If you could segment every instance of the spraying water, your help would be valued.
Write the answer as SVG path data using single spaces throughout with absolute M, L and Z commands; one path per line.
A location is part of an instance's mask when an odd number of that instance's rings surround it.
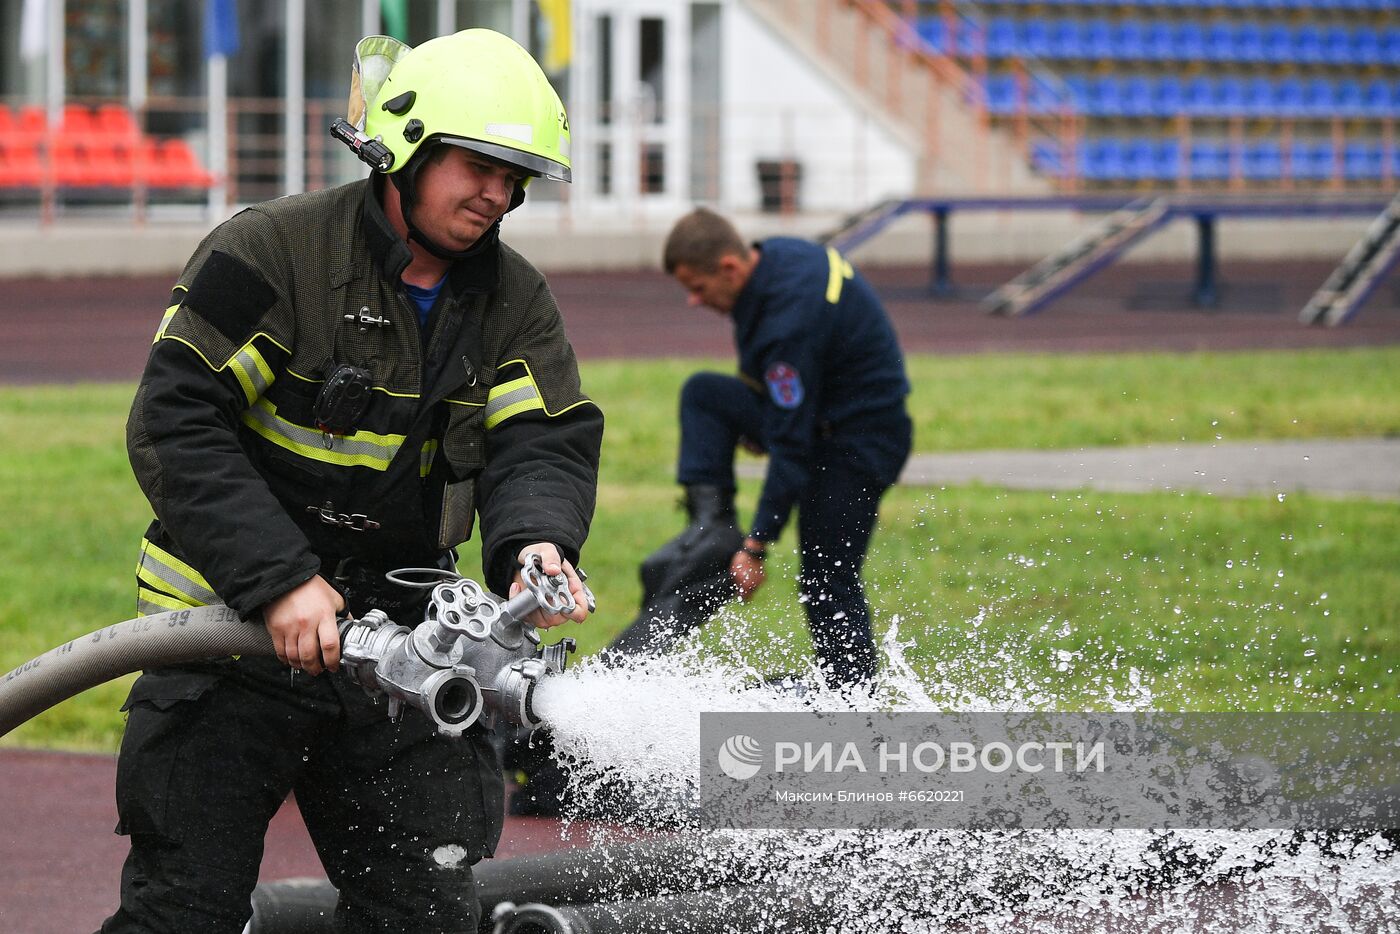
M 739 661 L 719 657 L 693 642 L 664 657 L 590 658 L 542 687 L 536 705 L 552 729 L 557 754 L 571 766 L 569 798 L 578 813 L 637 829 L 681 833 L 692 843 L 689 865 L 673 868 L 686 878 L 751 883 L 773 906 L 768 930 L 817 930 L 840 934 L 933 934 L 937 932 L 1310 931 L 1400 931 L 1400 862 L 1386 837 L 1279 831 L 947 831 L 941 830 L 699 831 L 693 813 L 698 793 L 701 712 L 753 711 L 878 711 L 993 712 L 1053 709 L 1058 700 L 1035 689 L 1021 649 L 993 648 L 939 662 L 921 675 L 908 660 L 896 616 L 883 642 L 882 676 L 872 693 L 847 694 L 825 687 L 815 674 L 771 681 Z M 1083 708 L 1125 712 L 1151 710 L 1154 696 L 1138 670 L 1103 664 Z M 727 619 L 725 642 L 743 641 L 743 624 Z M 999 685 L 970 692 L 968 684 Z M 680 917 L 677 932 L 695 922 Z

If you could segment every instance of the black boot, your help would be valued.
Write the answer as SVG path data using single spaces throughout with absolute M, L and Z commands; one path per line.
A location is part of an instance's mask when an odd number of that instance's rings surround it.
M 733 490 L 710 485 L 693 485 L 685 487 L 689 525 L 678 535 L 644 560 L 640 571 L 643 588 L 642 610 L 636 620 L 610 646 L 621 652 L 659 651 L 706 621 L 735 595 L 728 569 L 731 558 L 742 546 L 743 536 L 737 527 Z

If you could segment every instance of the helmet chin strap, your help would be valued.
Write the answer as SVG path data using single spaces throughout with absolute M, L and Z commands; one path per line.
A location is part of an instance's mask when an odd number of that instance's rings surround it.
M 399 192 L 401 212 L 408 230 L 408 239 L 415 241 L 432 255 L 445 261 L 454 262 L 468 257 L 494 244 L 499 236 L 500 218 L 471 246 L 465 250 L 455 251 L 442 246 L 417 227 L 413 219 L 413 209 L 416 203 L 416 175 L 424 164 L 431 147 L 422 147 L 400 172 L 390 173 L 389 177 Z M 513 210 L 523 202 L 525 195 L 525 185 L 517 181 L 507 213 Z

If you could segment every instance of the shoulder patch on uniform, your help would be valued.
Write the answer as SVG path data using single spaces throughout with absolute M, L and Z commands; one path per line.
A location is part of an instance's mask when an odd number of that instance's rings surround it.
M 801 405 L 804 397 L 804 392 L 800 376 L 796 368 L 786 362 L 778 362 L 771 365 L 765 373 L 765 380 L 771 398 L 776 405 L 785 409 L 794 409 Z
M 183 303 L 237 345 L 246 341 L 267 310 L 277 301 L 276 293 L 257 272 L 240 260 L 215 249 L 201 266 Z

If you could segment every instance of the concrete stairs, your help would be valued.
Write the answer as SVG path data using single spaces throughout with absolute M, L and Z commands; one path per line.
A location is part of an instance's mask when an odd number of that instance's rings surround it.
M 1030 195 L 1050 192 L 1051 184 L 1031 172 L 1023 132 L 990 125 L 976 80 L 952 59 L 924 52 L 916 36 L 882 0 L 743 0 L 745 6 L 761 21 L 830 76 L 833 81 L 919 155 L 917 190 L 911 196 L 989 193 Z

